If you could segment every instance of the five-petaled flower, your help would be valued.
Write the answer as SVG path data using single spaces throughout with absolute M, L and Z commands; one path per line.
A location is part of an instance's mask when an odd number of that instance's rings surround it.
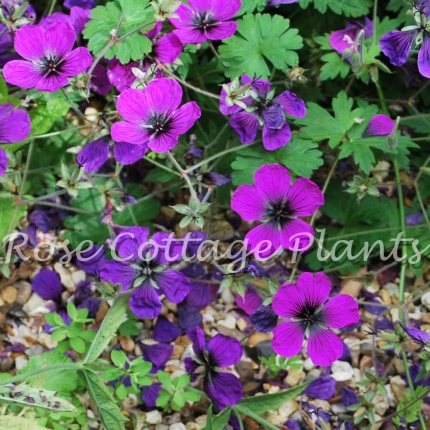
M 289 319 L 288 321 L 282 322 L 274 329 L 272 346 L 274 351 L 278 354 L 285 357 L 293 357 L 301 351 L 305 336 L 308 341 L 307 346 L 308 354 L 315 365 L 328 366 L 341 357 L 343 350 L 343 344 L 339 337 L 328 328 L 337 329 L 360 322 L 360 318 L 357 301 L 349 295 L 340 294 L 332 298 L 327 302 L 331 289 L 331 283 L 328 277 L 319 271 L 314 277 L 312 273 L 306 272 L 298 278 L 297 285 L 287 284 L 280 287 L 273 299 L 272 307 L 280 317 Z
M 121 257 L 105 262 L 100 269 L 100 278 L 105 281 L 110 281 L 116 284 L 121 284 L 121 293 L 133 288 L 130 300 L 130 308 L 139 318 L 155 318 L 160 314 L 162 305 L 159 295 L 164 294 L 168 300 L 174 303 L 182 302 L 190 290 L 191 284 L 188 278 L 179 271 L 169 269 L 169 264 L 179 261 L 181 257 L 180 245 L 170 240 L 170 236 L 166 233 L 161 232 L 155 233 L 149 242 L 149 227 L 132 227 L 123 229 L 116 239 L 116 254 Z
M 296 217 L 303 216 L 311 216 L 317 211 L 318 207 L 324 204 L 324 197 L 317 185 L 306 178 L 299 178 L 291 185 L 290 173 L 285 166 L 278 164 L 267 164 L 256 170 L 254 177 L 254 186 L 248 185 L 241 185 L 234 193 L 231 200 L 231 207 L 246 221 L 259 221 L 263 223 L 249 231 L 245 237 L 246 246 L 256 257 L 260 256 L 265 258 L 273 254 L 282 248 L 298 251 L 303 251 L 309 248 L 312 242 L 314 232 L 312 227 Z
M 239 12 L 241 5 L 241 0 L 189 0 L 189 7 L 182 3 L 175 12 L 179 18 L 170 18 L 170 21 L 176 28 L 173 33 L 176 34 L 183 44 L 190 43 L 195 44 L 204 42 L 208 40 L 223 40 L 231 37 L 236 31 L 237 27 L 237 23 L 233 21 L 227 21 L 232 18 Z
M 3 71 L 5 80 L 9 83 L 26 89 L 35 87 L 39 91 L 55 92 L 61 88 L 68 85 L 68 78 L 76 76 L 86 70 L 91 64 L 92 58 L 87 48 L 81 47 L 72 50 L 76 40 L 76 34 L 71 24 L 65 21 L 60 21 L 48 28 L 41 26 L 26 26 L 21 28 L 16 32 L 14 46 L 18 54 L 28 61 L 18 60 L 12 60 L 5 65 Z
M 199 327 L 188 329 L 187 336 L 193 341 L 193 350 L 196 355 L 194 358 L 188 357 L 184 359 L 186 371 L 191 374 L 191 382 L 195 381 L 198 377 L 202 377 L 204 382 L 204 389 L 213 402 L 216 407 L 221 410 L 228 406 L 237 404 L 243 397 L 243 392 L 240 380 L 232 374 L 225 372 L 220 372 L 217 368 L 224 368 L 233 365 L 241 359 L 242 353 L 242 347 L 240 343 L 237 339 L 229 338 L 221 334 L 217 334 L 208 342 L 206 342 L 203 330 Z
M 241 104 L 247 105 L 244 111 L 238 104 L 231 107 L 227 106 L 224 99 L 227 93 L 223 87 L 221 94 L 220 109 L 223 114 L 228 115 L 233 114 L 230 119 L 230 125 L 237 133 L 241 142 L 245 144 L 252 143 L 255 139 L 260 125 L 263 125 L 262 139 L 265 150 L 275 150 L 286 145 L 291 139 L 291 132 L 290 127 L 285 117 L 285 113 L 298 118 L 303 118 L 306 114 L 306 107 L 304 101 L 288 90 L 274 98 L 271 89 L 271 83 L 262 79 L 253 79 L 244 74 L 241 79 L 244 86 L 251 85 L 251 91 L 249 96 L 241 100 Z
M 179 135 L 186 133 L 201 115 L 201 111 L 196 102 L 190 102 L 179 107 L 182 97 L 182 88 L 174 79 L 161 78 L 151 82 L 144 90 L 131 89 L 124 91 L 119 97 L 117 103 L 118 111 L 126 120 L 113 124 L 111 131 L 112 138 L 118 142 L 127 142 L 133 144 L 147 144 L 150 149 L 156 152 L 167 152 L 178 144 Z
M 430 78 L 430 27 L 424 12 L 424 8 L 420 10 L 414 7 L 413 9 L 416 25 L 407 26 L 400 30 L 393 30 L 382 36 L 380 42 L 381 50 L 390 60 L 391 64 L 398 66 L 402 66 L 407 60 L 415 40 L 415 45 L 420 45 L 418 55 L 418 71 L 425 77 Z

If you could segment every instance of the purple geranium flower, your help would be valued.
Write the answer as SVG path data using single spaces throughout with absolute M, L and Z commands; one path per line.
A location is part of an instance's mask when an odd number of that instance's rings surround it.
M 65 21 L 72 25 L 75 30 L 77 37 L 81 34 L 86 24 L 90 20 L 89 16 L 92 11 L 88 9 L 84 9 L 80 7 L 75 6 L 70 9 L 70 15 L 67 15 L 61 12 L 57 12 L 43 18 L 39 23 L 46 29 L 56 25 L 60 21 Z
M 375 136 L 388 135 L 392 133 L 396 125 L 395 121 L 383 114 L 379 114 L 373 117 L 372 117 L 362 136 L 363 138 L 371 136 Z
M 29 61 L 14 60 L 7 63 L 4 67 L 3 72 L 5 80 L 9 83 L 26 89 L 34 87 L 38 90 L 43 91 L 55 92 L 60 88 L 68 85 L 68 77 L 74 77 L 87 69 L 92 62 L 92 58 L 87 48 L 81 47 L 72 50 L 76 39 L 76 34 L 72 25 L 65 21 L 61 21 L 46 29 L 42 26 L 26 26 L 21 28 L 16 32 L 14 46 L 18 54 Z
M 345 29 L 335 31 L 330 35 L 329 39 L 329 43 L 332 48 L 342 55 L 346 49 L 353 50 L 356 39 L 361 30 L 364 30 L 364 38 L 372 37 L 373 31 L 373 22 L 365 16 L 364 23 L 358 20 L 348 22 Z
M 8 158 L 6 153 L 4 149 L 2 148 L 0 148 L 0 176 L 3 176 L 5 173 L 7 169 L 8 165 Z
M 102 64 L 97 64 L 93 71 L 88 87 L 91 91 L 97 94 L 104 96 L 110 91 L 112 86 L 108 78 L 108 73 L 106 68 Z
M 425 77 L 430 78 L 430 30 L 425 13 L 414 6 L 413 10 L 416 23 L 417 24 L 405 27 L 401 30 L 394 30 L 389 32 L 381 37 L 380 44 L 382 52 L 389 58 L 391 63 L 395 66 L 402 66 L 407 60 L 415 40 L 415 45 L 420 45 L 418 55 L 418 71 Z
M 284 4 L 290 4 L 297 3 L 301 0 L 268 0 L 266 4 L 268 6 L 274 6 Z
M 117 103 L 118 112 L 124 117 L 125 121 L 114 123 L 111 130 L 113 140 L 120 142 L 124 141 L 133 144 L 147 144 L 150 149 L 156 152 L 167 152 L 177 145 L 180 134 L 186 133 L 194 124 L 202 113 L 196 102 L 190 102 L 179 107 L 182 97 L 182 90 L 180 85 L 172 79 L 163 78 L 152 81 L 144 90 L 131 89 L 124 91 L 119 97 Z
M 237 23 L 233 21 L 227 21 L 234 17 L 241 8 L 241 0 L 220 0 L 216 1 L 210 0 L 189 0 L 189 7 L 182 3 L 175 12 L 180 18 L 170 18 L 170 22 L 177 28 L 173 31 L 179 38 L 183 44 L 190 43 L 195 44 L 204 42 L 208 40 L 223 40 L 231 37 L 236 31 L 237 27 Z
M 225 106 L 225 100 L 221 100 L 220 105 L 221 112 L 225 114 L 233 114 L 230 119 L 230 125 L 237 133 L 241 142 L 245 144 L 252 143 L 255 139 L 260 125 L 263 125 L 262 139 L 264 148 L 268 150 L 275 150 L 286 145 L 291 139 L 291 132 L 290 127 L 285 118 L 285 113 L 298 118 L 303 118 L 306 114 L 306 107 L 304 101 L 299 98 L 292 92 L 286 91 L 274 98 L 271 90 L 271 83 L 262 79 L 253 79 L 246 75 L 242 75 L 242 82 L 245 86 L 251 84 L 251 95 L 240 101 L 247 106 L 246 110 L 241 111 L 240 107 L 236 105 L 229 108 Z M 224 89 L 221 92 L 221 97 L 225 97 L 226 93 Z
M 73 7 L 77 6 L 86 9 L 91 9 L 97 6 L 94 0 L 65 0 L 63 6 L 70 9 Z
M 181 333 L 177 325 L 171 322 L 164 316 L 159 316 L 156 323 L 154 328 L 153 339 L 158 342 L 165 343 L 169 343 L 175 340 Z
M 162 305 L 159 295 L 164 294 L 168 300 L 174 303 L 179 303 L 184 299 L 190 290 L 191 285 L 189 279 L 179 271 L 166 268 L 170 263 L 180 260 L 181 256 L 180 246 L 170 240 L 167 233 L 155 233 L 152 237 L 152 245 L 149 241 L 149 229 L 145 227 L 133 227 L 124 229 L 115 241 L 117 254 L 126 261 L 116 259 L 105 262 L 100 270 L 100 278 L 105 281 L 110 281 L 116 284 L 121 284 L 121 293 L 133 288 L 130 300 L 130 308 L 138 316 L 142 318 L 156 318 L 160 313 Z M 169 249 L 163 249 L 170 244 Z
M 105 136 L 89 143 L 81 150 L 77 157 L 77 162 L 79 165 L 84 167 L 85 172 L 92 172 L 99 169 L 108 159 L 110 147 L 110 136 Z M 114 142 L 113 149 L 114 158 L 119 164 L 126 165 L 132 164 L 141 159 L 148 150 L 147 144 L 141 144 L 135 145 L 124 142 Z
M 322 366 L 329 366 L 343 354 L 343 347 L 341 339 L 328 328 L 338 328 L 357 323 L 360 319 L 357 301 L 352 297 L 344 294 L 336 296 L 327 302 L 331 289 L 331 283 L 328 277 L 319 271 L 314 277 L 312 273 L 306 272 L 298 278 L 297 285 L 285 284 L 275 294 L 272 305 L 275 312 L 281 317 L 290 319 L 280 323 L 273 331 L 274 336 L 272 346 L 275 352 L 284 357 L 293 357 L 301 351 L 305 336 L 308 340 L 307 351 L 313 363 Z
M 254 186 L 248 185 L 241 185 L 234 193 L 231 200 L 231 208 L 241 216 L 244 221 L 262 221 L 261 225 L 250 230 L 245 237 L 247 248 L 256 255 L 264 258 L 274 254 L 282 247 L 286 249 L 304 251 L 310 247 L 313 236 L 313 228 L 308 224 L 296 218 L 302 216 L 311 216 L 317 211 L 318 207 L 324 204 L 324 196 L 316 184 L 305 178 L 299 178 L 291 185 L 290 173 L 287 168 L 279 164 L 267 164 L 256 170 L 254 177 Z M 269 249 L 267 245 L 263 241 L 269 241 Z
M 205 336 L 203 330 L 199 327 L 187 330 L 187 336 L 193 341 L 193 350 L 196 355 L 194 359 L 188 357 L 184 360 L 186 371 L 191 374 L 191 380 L 195 381 L 199 376 L 203 378 L 205 391 L 211 399 L 216 407 L 221 410 L 227 406 L 237 404 L 243 397 L 242 385 L 239 379 L 235 376 L 229 373 L 223 372 L 219 372 L 218 368 L 228 367 L 234 364 L 240 360 L 242 355 L 242 347 L 239 341 L 235 339 L 229 338 L 221 334 L 217 334 L 208 342 L 205 341 Z

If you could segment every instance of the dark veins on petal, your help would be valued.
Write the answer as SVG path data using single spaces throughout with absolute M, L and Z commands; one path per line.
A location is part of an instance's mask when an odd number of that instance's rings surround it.
M 300 320 L 300 324 L 305 330 L 309 328 L 310 330 L 315 329 L 324 324 L 324 315 L 322 311 L 318 311 L 318 307 L 310 303 L 304 302 L 298 311 L 296 318 Z
M 64 62 L 62 58 L 60 57 L 52 56 L 48 56 L 43 59 L 40 68 L 43 74 L 47 77 L 60 74 L 62 71 L 62 66 Z
M 208 29 L 209 28 L 217 24 L 217 23 L 212 14 L 210 11 L 207 11 L 203 13 L 198 13 L 194 16 L 193 23 L 194 26 L 203 33 L 205 33 Z
M 282 226 L 286 224 L 290 218 L 294 216 L 294 213 L 290 206 L 289 202 L 277 201 L 279 202 L 269 202 L 269 205 L 266 211 L 266 215 L 271 221 L 276 223 L 277 225 Z

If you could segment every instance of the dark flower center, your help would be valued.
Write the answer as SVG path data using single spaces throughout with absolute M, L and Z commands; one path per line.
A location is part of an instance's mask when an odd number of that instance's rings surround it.
M 266 216 L 272 221 L 281 226 L 285 224 L 294 214 L 293 210 L 291 209 L 288 201 L 285 202 L 281 201 L 279 202 L 270 202 L 267 210 L 266 211 Z
M 207 11 L 202 13 L 197 13 L 194 17 L 193 21 L 193 25 L 203 33 L 208 30 L 208 28 L 215 25 L 216 21 L 211 13 L 212 12 Z
M 324 324 L 324 314 L 320 311 L 319 306 L 316 306 L 310 303 L 304 303 L 300 309 L 296 317 L 300 322 L 304 330 L 309 329 L 311 330 L 323 324 Z
M 167 117 L 167 115 L 163 113 L 161 114 L 156 114 L 150 118 L 146 127 L 152 129 L 155 135 L 156 134 L 157 134 L 169 131 L 170 127 L 169 128 L 170 121 Z
M 41 70 L 46 77 L 51 77 L 49 76 L 57 75 L 62 72 L 62 68 L 63 60 L 61 57 L 57 57 L 53 55 L 54 56 L 50 56 L 43 58 L 41 66 Z

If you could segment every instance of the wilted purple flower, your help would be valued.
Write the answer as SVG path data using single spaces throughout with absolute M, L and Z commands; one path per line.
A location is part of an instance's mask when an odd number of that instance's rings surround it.
M 4 67 L 3 72 L 5 80 L 9 83 L 26 89 L 34 87 L 38 90 L 43 91 L 55 92 L 62 87 L 68 85 L 68 77 L 74 77 L 87 69 L 92 62 L 92 58 L 87 48 L 81 47 L 72 50 L 76 39 L 76 34 L 70 23 L 60 20 L 56 25 L 46 29 L 39 25 L 22 27 L 16 32 L 14 46 L 19 55 L 29 61 L 14 60 L 7 63 Z
M 301 0 L 268 0 L 266 4 L 268 6 L 275 6 L 283 4 L 290 4 L 297 3 Z
M 94 0 L 65 0 L 63 6 L 70 9 L 75 6 L 77 6 L 86 9 L 91 9 L 97 6 Z
M 343 351 L 342 341 L 329 328 L 341 328 L 348 325 L 358 323 L 359 317 L 358 304 L 353 297 L 342 294 L 334 297 L 327 302 L 331 289 L 331 282 L 327 276 L 318 271 L 313 278 L 312 273 L 306 272 L 299 276 L 297 285 L 285 284 L 275 294 L 272 305 L 275 312 L 281 317 L 290 319 L 286 322 L 282 322 L 274 329 L 272 346 L 275 352 L 284 357 L 293 357 L 301 351 L 305 336 L 308 340 L 307 351 L 313 363 L 322 366 L 329 366 L 341 356 Z
M 285 425 L 288 429 L 289 430 L 301 430 L 300 424 L 295 420 L 293 419 L 288 419 L 285 424 Z
M 0 148 L 0 176 L 3 176 L 5 173 L 7 169 L 8 165 L 8 158 L 6 153 L 4 149 L 2 148 Z
M 236 303 L 239 308 L 243 310 L 246 314 L 250 315 L 254 313 L 257 308 L 263 303 L 263 300 L 257 292 L 253 288 L 248 288 L 245 292 L 244 296 L 238 295 L 236 297 Z
M 97 170 L 104 165 L 108 159 L 110 147 L 110 136 L 105 136 L 87 144 L 80 152 L 77 157 L 77 163 L 84 168 L 85 172 L 92 172 Z M 141 159 L 148 150 L 147 144 L 135 144 L 135 145 L 125 142 L 114 142 L 113 147 L 113 151 L 114 157 L 119 164 L 126 165 L 132 164 Z
M 344 387 L 341 394 L 341 401 L 344 406 L 347 407 L 354 405 L 359 403 L 358 395 L 355 391 L 348 387 Z
M 78 309 L 84 308 L 88 310 L 88 316 L 91 318 L 95 317 L 99 309 L 101 301 L 99 298 L 91 297 L 92 291 L 92 282 L 89 280 L 79 282 L 76 286 L 76 289 L 73 297 L 74 303 Z
M 261 225 L 250 230 L 245 237 L 248 249 L 255 254 L 265 258 L 277 252 L 281 247 L 286 249 L 303 251 L 309 248 L 314 231 L 310 225 L 298 219 L 297 217 L 313 215 L 324 202 L 324 196 L 316 184 L 305 178 L 299 178 L 291 186 L 291 177 L 287 168 L 279 164 L 267 164 L 256 170 L 254 177 L 254 186 L 248 185 L 241 185 L 234 193 L 231 200 L 231 208 L 241 216 L 244 221 L 262 221 Z
M 112 86 L 108 78 L 107 70 L 104 66 L 99 63 L 94 69 L 88 86 L 89 90 L 96 94 L 104 96 L 110 91 Z
M 413 328 L 403 327 L 407 334 L 415 341 L 419 343 L 425 343 L 430 342 L 430 334 L 421 330 L 417 328 Z
M 236 31 L 237 27 L 237 23 L 229 20 L 233 18 L 241 8 L 241 0 L 220 0 L 216 1 L 210 0 L 189 0 L 189 7 L 182 3 L 175 12 L 180 18 L 169 18 L 170 22 L 177 28 L 173 31 L 179 38 L 183 44 L 190 43 L 195 44 L 204 42 L 208 40 L 223 40 L 231 37 Z
M 160 370 L 164 369 L 167 362 L 170 358 L 173 352 L 173 345 L 160 343 L 150 345 L 139 342 L 139 346 L 142 351 L 143 356 L 144 360 L 151 362 L 153 365 L 150 373 L 156 374 Z
M 341 55 L 348 49 L 352 51 L 357 37 L 361 30 L 364 30 L 364 38 L 372 37 L 373 31 L 373 24 L 371 20 L 365 17 L 363 22 L 359 20 L 355 20 L 347 23 L 346 28 L 342 30 L 335 31 L 330 35 L 329 39 L 329 43 L 331 47 Z
M 178 327 L 173 323 L 163 316 L 159 316 L 156 323 L 154 328 L 153 339 L 158 342 L 165 343 L 169 343 L 175 340 L 181 333 Z
M 184 360 L 186 371 L 191 374 L 191 380 L 194 381 L 199 377 L 203 377 L 204 387 L 205 391 L 211 399 L 215 406 L 222 410 L 227 406 L 237 404 L 243 397 L 242 385 L 239 379 L 230 373 L 220 372 L 217 369 L 231 366 L 240 360 L 242 355 L 242 347 L 239 341 L 235 339 L 229 338 L 221 334 L 217 334 L 208 342 L 205 341 L 205 336 L 203 330 L 199 327 L 187 330 L 187 336 L 193 341 L 193 349 L 196 356 L 192 360 L 189 356 Z
M 175 80 L 162 78 L 151 82 L 144 90 L 131 89 L 124 91 L 119 97 L 117 103 L 118 111 L 126 120 L 113 124 L 111 131 L 113 139 L 118 142 L 124 141 L 133 144 L 147 144 L 150 149 L 156 152 L 166 152 L 176 146 L 180 135 L 186 133 L 194 124 L 201 114 L 200 107 L 194 102 L 186 103 L 179 108 L 182 97 L 182 88 Z
M 103 264 L 100 270 L 100 278 L 105 281 L 110 281 L 116 284 L 121 284 L 121 293 L 133 288 L 130 300 L 130 309 L 141 318 L 156 318 L 160 313 L 162 305 L 159 295 L 164 294 L 168 300 L 174 303 L 179 303 L 184 299 L 190 290 L 191 285 L 189 279 L 179 271 L 168 269 L 169 264 L 181 258 L 180 246 L 171 241 L 167 233 L 159 232 L 152 236 L 153 246 L 149 240 L 149 229 L 145 227 L 131 227 L 123 230 L 116 241 L 116 251 L 119 256 L 127 261 L 110 260 Z M 171 243 L 170 249 L 164 249 Z M 168 254 L 169 259 L 165 258 Z
M 336 381 L 330 376 L 321 376 L 312 382 L 304 391 L 305 394 L 316 399 L 327 400 L 333 397 L 336 393 Z
M 407 60 L 414 42 L 419 45 L 418 60 L 418 71 L 425 77 L 430 78 L 430 32 L 425 13 L 421 10 L 414 7 L 413 10 L 416 24 L 406 27 L 401 30 L 393 30 L 382 36 L 380 42 L 382 52 L 389 58 L 391 63 L 395 66 L 402 66 Z
M 260 305 L 254 312 L 251 316 L 250 320 L 255 327 L 257 331 L 265 333 L 271 333 L 276 326 L 278 322 L 278 316 L 273 310 L 271 305 Z
M 31 130 L 30 117 L 26 111 L 19 109 L 13 109 L 13 105 L 10 103 L 8 104 L 0 105 L 0 143 L 14 143 L 22 141 L 29 135 Z
M 382 114 L 375 115 L 377 116 L 372 117 L 362 136 L 364 138 L 372 136 L 388 135 L 392 133 L 396 125 L 395 121 L 387 116 Z
M 143 386 L 142 389 L 142 399 L 144 403 L 148 409 L 152 409 L 156 408 L 156 402 L 159 396 L 160 391 L 162 390 L 162 386 L 160 384 L 154 383 L 152 385 L 148 386 Z
M 285 117 L 286 114 L 299 118 L 303 118 L 306 114 L 306 107 L 304 101 L 299 98 L 293 93 L 289 91 L 285 91 L 273 99 L 273 94 L 270 90 L 271 86 L 270 82 L 260 79 L 253 79 L 246 75 L 242 75 L 241 81 L 245 85 L 251 85 L 251 95 L 241 100 L 247 107 L 245 111 L 239 106 L 235 105 L 231 107 L 226 106 L 225 100 L 220 100 L 220 111 L 229 114 L 233 114 L 230 119 L 230 125 L 237 133 L 241 142 L 245 144 L 252 143 L 255 139 L 260 125 L 263 125 L 262 139 L 264 148 L 268 150 L 275 150 L 286 145 L 291 139 L 291 132 L 290 127 Z M 221 92 L 221 98 L 227 96 L 224 87 Z

